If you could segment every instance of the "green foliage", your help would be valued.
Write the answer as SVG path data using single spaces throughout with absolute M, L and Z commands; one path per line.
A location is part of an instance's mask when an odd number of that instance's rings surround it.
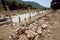
M 0 11 L 4 9 L 2 5 L 0 5 Z
M 5 0 L 5 4 L 7 4 L 9 7 L 11 7 L 12 10 L 14 8 L 14 9 L 29 9 L 30 8 L 30 9 L 40 9 L 40 10 L 46 10 L 47 8 L 46 8 L 38 4 L 38 3 L 35 3 L 35 2 L 29 2 L 29 1 L 28 2 L 22 1 L 22 0 Z M 15 7 L 15 8 L 14 7 Z
M 9 5 L 9 1 L 8 0 L 4 0 L 5 4 Z

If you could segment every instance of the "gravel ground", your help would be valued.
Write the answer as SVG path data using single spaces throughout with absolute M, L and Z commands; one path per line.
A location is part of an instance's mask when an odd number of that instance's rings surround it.
M 34 20 L 32 23 L 31 21 L 28 21 L 27 24 L 28 22 L 31 22 L 31 23 L 28 24 L 27 26 L 25 22 L 24 25 L 23 24 L 16 24 L 16 25 L 14 25 L 13 27 L 7 25 L 0 26 L 0 40 L 60 40 L 60 31 L 59 30 L 60 30 L 60 16 L 59 16 L 60 14 L 59 14 L 60 13 L 59 10 L 57 12 L 54 13 L 54 12 L 53 13 L 51 12 L 48 15 L 46 15 L 40 18 L 36 16 L 36 18 L 38 18 L 37 20 Z M 56 13 L 58 13 L 56 14 Z M 57 14 L 58 14 L 58 15 Z M 32 19 L 33 19 L 33 18 Z

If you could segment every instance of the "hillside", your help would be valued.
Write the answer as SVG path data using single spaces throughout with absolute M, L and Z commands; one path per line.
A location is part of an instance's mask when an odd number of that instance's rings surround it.
M 34 8 L 46 8 L 43 6 L 38 3 L 32 1 L 28 1 L 16 0 L 16 2 L 23 4 L 30 5 Z M 9 1 L 14 1 L 12 0 L 11 0 Z
M 30 7 L 32 9 L 41 9 L 44 8 L 42 9 L 47 8 L 35 2 L 29 1 L 23 1 L 19 0 L 21 1 L 15 0 L 17 1 L 11 1 L 11 0 L 6 3 L 10 4 L 8 5 L 10 10 L 22 9 L 28 9 Z M 0 1 L 0 5 L 2 5 L 1 0 Z M 5 2 L 6 2 L 6 1 L 5 0 Z M 2 9 L 2 8 L 1 7 L 1 9 Z
M 29 1 L 18 1 L 18 2 L 23 4 L 23 3 L 27 5 L 30 5 L 34 8 L 45 8 L 45 7 L 35 2 Z

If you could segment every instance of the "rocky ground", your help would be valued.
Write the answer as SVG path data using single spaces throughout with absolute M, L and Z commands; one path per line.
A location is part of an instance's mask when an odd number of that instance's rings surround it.
M 8 25 L 6 25 L 0 26 L 0 40 L 60 40 L 60 30 L 59 32 L 60 28 L 60 15 L 59 17 L 60 14 L 59 10 L 55 12 L 49 11 L 51 12 L 47 12 L 45 13 L 49 13 L 43 16 L 41 15 L 31 18 L 31 20 L 22 24 L 22 23 L 15 25 L 12 27 Z M 35 21 L 35 19 L 36 19 L 36 20 Z M 17 28 L 17 26 L 18 26 L 18 27 Z

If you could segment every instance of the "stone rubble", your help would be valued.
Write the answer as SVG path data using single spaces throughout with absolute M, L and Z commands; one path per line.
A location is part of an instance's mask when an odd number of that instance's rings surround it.
M 12 38 L 15 40 L 43 40 L 43 36 L 46 40 L 47 34 L 47 33 L 51 31 L 49 29 L 48 31 L 49 23 L 44 21 L 44 19 L 38 19 L 40 20 L 35 20 L 35 22 L 32 22 L 34 23 L 27 25 L 29 26 L 23 26 L 20 28 L 16 29 L 16 31 L 14 32 L 16 32 L 13 36 Z M 45 36 L 46 36 L 46 37 L 45 38 Z
M 56 13 L 53 14 L 53 13 L 50 13 L 49 14 L 42 17 L 37 17 L 37 15 L 34 17 L 28 20 L 25 19 L 26 20 L 19 23 L 15 23 L 15 25 L 13 25 L 12 28 L 10 24 L 9 26 L 4 25 L 2 27 L 0 27 L 0 40 L 59 40 L 60 38 L 59 38 L 60 36 L 59 35 L 60 35 L 60 31 L 59 31 L 60 29 L 59 28 L 60 28 L 60 17 L 58 15 L 56 15 Z M 60 13 L 60 12 L 59 12 Z M 41 15 L 40 16 L 41 16 Z M 56 15 L 56 16 L 55 15 Z M 35 19 L 36 18 L 36 19 Z

